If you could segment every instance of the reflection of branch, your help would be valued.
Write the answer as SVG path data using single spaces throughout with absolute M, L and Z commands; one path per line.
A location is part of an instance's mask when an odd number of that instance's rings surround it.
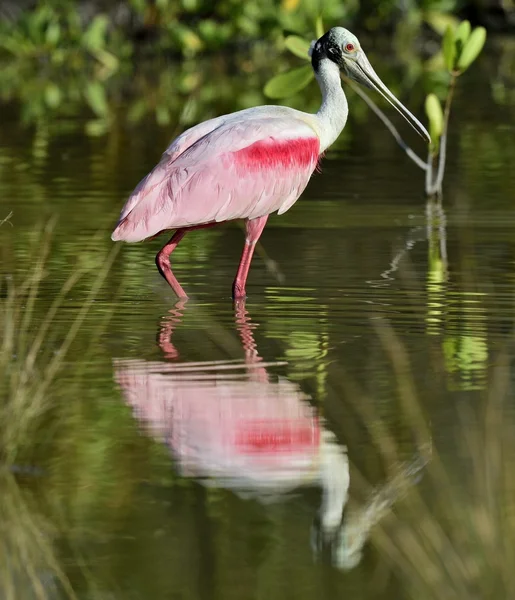
M 386 281 L 393 281 L 394 279 L 391 275 L 398 270 L 399 264 L 402 258 L 409 252 L 410 252 L 419 239 L 416 239 L 415 234 L 422 230 L 422 226 L 416 226 L 409 231 L 403 247 L 398 250 L 392 260 L 391 260 L 389 268 L 380 273 L 380 277 L 385 281 L 373 280 L 366 281 L 367 283 L 374 287 L 380 287 L 386 285 Z
M 420 158 L 403 140 L 398 131 L 390 120 L 368 95 L 365 91 L 355 84 L 349 78 L 344 75 L 342 77 L 347 84 L 362 98 L 369 107 L 380 119 L 388 129 L 400 147 L 415 164 L 423 170 L 427 170 L 428 166 L 425 161 Z
M 11 211 L 4 219 L 0 221 L 0 226 L 4 224 L 5 223 L 9 223 L 12 227 L 12 223 L 10 223 L 9 219 L 10 219 L 13 213 Z
M 350 517 L 346 518 L 339 535 L 339 542 L 335 552 L 335 560 L 338 567 L 346 570 L 354 568 L 360 562 L 362 555 L 362 550 L 370 534 L 371 530 L 389 511 L 394 503 L 404 496 L 408 491 L 410 487 L 417 484 L 422 470 L 427 464 L 431 457 L 431 443 L 422 448 L 411 462 L 398 465 L 393 476 L 373 494 L 369 501 Z
M 431 242 L 436 239 L 439 243 L 439 247 L 440 253 L 439 257 L 445 269 L 445 275 L 447 275 L 448 267 L 446 233 L 446 215 L 441 203 L 435 203 L 430 199 L 429 199 L 426 206 L 427 226 L 427 238 L 431 247 Z M 435 223 L 439 226 L 436 234 L 434 227 Z

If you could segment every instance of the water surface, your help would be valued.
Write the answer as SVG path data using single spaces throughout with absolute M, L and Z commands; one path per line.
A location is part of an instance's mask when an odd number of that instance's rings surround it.
M 483 597 L 486 589 L 506 598 L 514 585 L 502 561 L 493 564 L 491 551 L 513 538 L 502 517 L 513 509 L 508 466 L 513 449 L 503 431 L 513 423 L 511 380 L 515 240 L 513 115 L 506 106 L 493 110 L 486 67 L 463 79 L 456 100 L 443 207 L 425 204 L 422 173 L 406 158 L 375 119 L 351 123 L 343 143 L 328 155 L 300 201 L 286 215 L 270 217 L 249 276 L 247 301 L 234 306 L 229 295 L 244 237 L 237 223 L 190 233 L 173 255 L 175 272 L 192 299 L 178 303 L 155 269 L 154 256 L 163 240 L 122 247 L 72 344 L 53 389 L 52 409 L 38 431 L 28 464 L 11 465 L 5 484 L 2 552 L 12 557 L 1 570 L 6 597 L 57 596 L 74 591 L 79 597 L 142 598 L 358 598 Z M 36 331 L 56 295 L 73 272 L 86 271 L 61 304 L 41 348 L 42 362 L 59 349 L 113 247 L 109 235 L 126 195 L 159 158 L 172 133 L 149 120 L 137 127 L 121 126 L 97 139 L 72 126 L 50 134 L 44 126 L 22 127 L 15 104 L 5 108 L 0 139 L 0 219 L 12 211 L 10 224 L 1 225 L 1 272 L 20 284 L 45 251 L 47 273 L 39 290 L 31 327 Z M 49 248 L 36 231 L 54 218 Z

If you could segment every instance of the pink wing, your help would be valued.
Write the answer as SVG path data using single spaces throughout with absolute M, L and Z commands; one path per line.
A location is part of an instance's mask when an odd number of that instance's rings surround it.
M 216 119 L 203 125 L 208 126 L 185 150 L 181 148 L 180 138 L 172 145 L 152 172 L 140 183 L 127 202 L 122 212 L 119 223 L 112 235 L 112 239 L 134 242 L 148 238 L 163 230 L 241 218 L 253 219 L 277 211 L 282 214 L 296 201 L 306 186 L 319 158 L 319 140 L 312 128 L 295 117 L 284 118 L 254 117 L 246 121 L 220 120 Z
M 120 215 L 119 224 L 140 201 L 162 183 L 167 176 L 166 166 L 172 162 L 189 147 L 225 122 L 226 117 L 222 116 L 206 121 L 188 129 L 181 134 L 172 142 L 163 155 L 157 166 L 147 175 L 141 180 L 125 204 Z

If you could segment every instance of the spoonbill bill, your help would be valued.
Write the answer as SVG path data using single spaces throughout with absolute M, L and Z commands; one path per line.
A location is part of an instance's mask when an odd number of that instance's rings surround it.
M 244 219 L 246 228 L 245 244 L 233 286 L 233 298 L 246 297 L 245 286 L 255 246 L 271 213 L 282 214 L 294 204 L 304 190 L 323 153 L 337 138 L 345 126 L 348 115 L 348 103 L 341 85 L 340 69 L 357 82 L 380 93 L 410 124 L 425 140 L 430 141 L 429 133 L 416 118 L 386 87 L 375 72 L 355 36 L 343 27 L 333 27 L 313 44 L 311 52 L 311 62 L 322 93 L 322 104 L 316 114 L 310 114 L 287 107 L 277 106 L 259 106 L 208 120 L 185 131 L 172 142 L 157 165 L 137 186 L 126 202 L 112 236 L 113 241 L 139 242 L 169 230 L 176 230 L 171 238 L 156 255 L 157 268 L 179 298 L 188 297 L 171 270 L 170 256 L 187 232 L 236 219 Z

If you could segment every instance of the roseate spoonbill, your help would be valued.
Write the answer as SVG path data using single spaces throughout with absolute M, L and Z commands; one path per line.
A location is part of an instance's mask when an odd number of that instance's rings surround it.
M 167 230 L 175 229 L 175 233 L 156 256 L 156 266 L 177 295 L 186 298 L 186 294 L 171 270 L 170 255 L 188 231 L 236 219 L 245 219 L 246 240 L 233 287 L 233 298 L 245 297 L 245 285 L 255 246 L 271 213 L 282 214 L 294 204 L 305 188 L 322 154 L 337 138 L 345 125 L 348 114 L 348 103 L 341 85 L 339 70 L 343 69 L 352 79 L 382 94 L 424 139 L 430 141 L 429 134 L 423 126 L 384 85 L 370 64 L 356 37 L 343 27 L 333 27 L 312 46 L 311 61 L 323 97 L 321 106 L 317 114 L 309 114 L 288 107 L 274 106 L 260 106 L 211 119 L 187 130 L 174 140 L 163 155 L 158 165 L 140 182 L 123 207 L 118 223 L 112 235 L 114 241 L 138 242 L 155 236 Z

